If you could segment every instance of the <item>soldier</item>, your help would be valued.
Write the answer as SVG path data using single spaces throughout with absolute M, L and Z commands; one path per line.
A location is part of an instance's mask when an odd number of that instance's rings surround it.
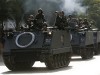
M 83 22 L 84 26 L 89 29 L 90 27 L 89 23 L 86 17 Z
M 57 10 L 55 13 L 56 17 L 59 16 L 59 12 Z
M 72 19 L 73 18 L 72 15 L 69 15 L 67 20 L 69 23 Z
M 79 18 L 78 20 L 78 24 L 79 28 L 81 28 L 83 24 L 83 22 L 82 18 Z
M 57 13 L 56 21 L 55 26 L 59 27 L 57 28 L 61 30 L 66 28 L 64 27 L 67 27 L 67 21 L 66 16 L 65 16 L 63 11 L 59 12 L 59 14 Z
M 72 27 L 72 22 L 73 18 L 72 15 L 69 15 L 67 21 L 69 26 Z
M 90 25 L 92 29 L 95 25 L 95 22 L 94 21 L 90 21 Z
M 38 13 L 35 18 L 35 23 L 37 28 L 42 29 L 43 25 L 43 24 L 45 21 L 44 15 L 42 9 L 40 9 L 39 8 Z
M 30 30 L 32 26 L 33 28 L 34 24 L 34 16 L 32 15 L 30 15 L 27 21 L 27 23 L 29 27 Z
M 76 29 L 74 28 L 78 27 L 78 22 L 77 18 L 72 17 L 72 15 L 69 15 L 67 21 L 69 26 L 73 29 Z
M 44 22 L 43 25 L 42 31 L 45 32 L 51 31 L 46 27 L 48 26 L 47 22 Z

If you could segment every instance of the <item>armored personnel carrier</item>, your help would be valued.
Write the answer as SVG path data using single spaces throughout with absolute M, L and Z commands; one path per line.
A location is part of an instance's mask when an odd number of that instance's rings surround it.
M 5 64 L 9 70 L 13 70 L 28 69 L 32 68 L 32 67 L 35 62 L 35 61 L 39 61 L 44 62 L 49 69 L 55 69 L 60 68 L 66 66 L 68 66 L 70 62 L 72 49 L 71 47 L 70 40 L 70 35 L 68 31 L 66 30 L 62 30 L 54 29 L 53 27 L 49 29 L 51 30 L 49 31 L 42 31 L 34 30 L 30 32 L 24 32 L 20 31 L 16 32 L 10 32 L 6 34 L 4 38 L 5 38 L 5 41 L 3 53 L 3 59 Z
M 89 30 L 81 29 L 80 30 L 76 30 L 71 32 L 72 39 L 71 40 L 72 49 L 74 54 L 79 55 L 83 58 L 81 59 L 88 59 L 92 58 L 94 54 L 99 54 L 100 50 L 99 52 L 99 47 L 100 43 L 99 45 L 100 41 L 100 38 L 99 40 L 100 34 L 99 36 L 100 32 L 94 29 Z
M 97 28 L 94 29 L 92 29 L 93 33 L 94 41 L 94 54 L 96 55 L 100 54 L 100 30 L 99 32 Z
M 93 32 L 91 31 L 78 31 L 70 33 L 72 34 L 72 38 L 71 42 L 73 51 L 74 54 L 81 55 L 82 59 L 88 59 L 93 57 L 94 41 L 93 40 Z

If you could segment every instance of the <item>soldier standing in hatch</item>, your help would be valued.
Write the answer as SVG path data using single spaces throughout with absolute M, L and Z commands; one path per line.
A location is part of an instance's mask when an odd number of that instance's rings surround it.
M 34 25 L 34 16 L 32 15 L 30 15 L 27 21 L 27 22 L 29 29 L 30 30 Z
M 67 20 L 68 24 L 68 26 L 73 27 L 73 22 L 72 24 L 73 19 L 72 15 L 69 15 Z
M 86 28 L 90 29 L 90 26 L 88 21 L 86 17 L 83 22 L 83 26 L 84 24 Z
M 56 18 L 55 22 L 56 20 L 55 25 L 56 26 L 58 27 L 58 25 L 59 19 L 58 21 L 59 16 L 59 12 L 57 10 L 55 13 Z
M 47 22 L 44 22 L 43 25 L 42 31 L 45 32 L 49 32 L 50 30 L 51 29 L 47 28 L 48 26 Z
M 72 15 L 69 15 L 67 21 L 69 24 L 73 18 Z
M 71 15 L 69 15 L 67 20 L 68 24 L 72 29 L 76 29 L 78 26 L 78 22 L 77 18 L 75 18 Z
M 82 18 L 79 18 L 78 20 L 78 24 L 79 28 L 81 28 L 83 24 L 83 22 Z
M 45 21 L 44 15 L 42 9 L 40 9 L 39 8 L 38 13 L 35 18 L 35 24 L 37 28 L 41 30 L 43 26 L 43 24 Z
M 66 16 L 65 16 L 63 11 L 62 11 L 58 13 L 57 11 L 57 14 L 55 26 L 57 26 L 58 29 L 62 30 L 66 29 L 64 28 L 67 27 L 67 21 Z

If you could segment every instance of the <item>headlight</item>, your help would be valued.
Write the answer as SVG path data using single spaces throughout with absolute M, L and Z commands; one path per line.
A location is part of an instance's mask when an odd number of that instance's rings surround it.
M 49 35 L 53 34 L 51 33 L 53 32 L 48 32 Z
M 12 33 L 14 32 L 8 32 L 7 34 L 7 38 L 12 39 L 14 34 Z

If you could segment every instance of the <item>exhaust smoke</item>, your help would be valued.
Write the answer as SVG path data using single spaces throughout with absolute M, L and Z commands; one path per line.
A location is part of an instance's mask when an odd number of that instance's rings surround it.
M 74 13 L 79 14 L 85 14 L 87 9 L 87 6 L 82 6 L 82 4 L 83 0 L 63 0 L 63 6 L 62 4 L 61 9 L 65 11 L 66 14 L 70 14 Z
M 33 12 L 35 14 L 38 12 L 35 10 L 39 10 L 37 9 L 42 8 L 44 12 L 46 20 L 49 22 L 47 23 L 53 24 L 55 20 L 55 19 L 54 16 L 55 18 L 55 13 L 53 12 L 58 11 L 59 11 L 63 10 L 65 13 L 67 15 L 75 13 L 76 14 L 82 14 L 80 13 L 85 14 L 86 13 L 87 7 L 86 6 L 82 6 L 82 4 L 83 0 L 22 0 L 23 2 L 22 1 L 23 5 L 24 13 L 25 14 L 29 12 Z

